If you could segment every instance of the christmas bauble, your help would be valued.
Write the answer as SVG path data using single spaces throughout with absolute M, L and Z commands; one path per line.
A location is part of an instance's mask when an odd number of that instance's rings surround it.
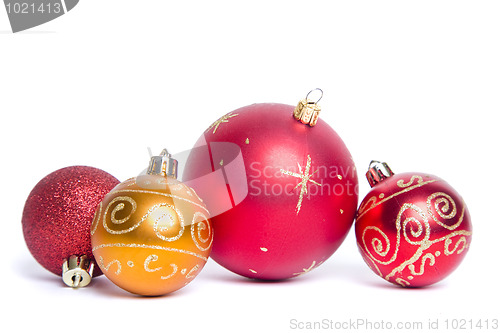
M 44 267 L 53 273 L 59 275 L 63 275 L 63 265 L 66 261 L 67 271 L 91 270 L 93 258 L 90 239 L 90 228 L 95 211 L 100 202 L 104 197 L 119 181 L 114 177 L 102 170 L 86 166 L 73 166 L 58 170 L 46 176 L 35 186 L 29 195 L 25 204 L 22 219 L 24 238 L 29 249 L 34 258 Z M 103 274 L 97 269 L 92 273 L 96 276 Z M 76 256 L 68 266 L 70 256 Z M 76 272 L 81 275 L 86 272 Z
M 213 232 L 209 214 L 204 204 L 195 191 L 176 179 L 176 161 L 164 150 L 160 156 L 153 156 L 147 173 L 121 183 L 105 196 L 96 213 L 91 231 L 92 249 L 98 265 L 107 277 L 118 286 L 132 293 L 151 296 L 168 294 L 185 286 L 199 273 L 207 261 L 211 248 Z
M 468 210 L 461 196 L 448 184 L 438 177 L 423 173 L 405 173 L 394 175 L 387 164 L 373 161 L 370 166 L 367 176 L 372 188 L 360 205 L 355 226 L 358 247 L 365 261 L 372 270 L 387 281 L 406 287 L 422 287 L 438 282 L 450 274 L 461 262 L 469 249 L 472 233 L 472 227 Z
M 355 215 L 357 203 L 357 174 L 351 155 L 337 133 L 325 122 L 317 117 L 319 106 L 307 99 L 301 101 L 297 107 L 283 104 L 255 104 L 240 108 L 221 117 L 210 126 L 199 139 L 189 157 L 184 174 L 184 181 L 192 181 L 221 171 L 226 181 L 221 184 L 200 181 L 193 183 L 197 192 L 205 200 L 209 211 L 219 214 L 211 218 L 214 224 L 214 241 L 212 258 L 222 266 L 245 277 L 268 280 L 279 280 L 301 275 L 317 267 L 333 254 L 343 241 L 351 226 Z M 239 148 L 237 152 L 227 148 L 216 149 L 219 142 L 230 143 Z M 230 202 L 226 210 L 221 212 L 221 202 Z M 230 162 L 242 157 L 243 166 Z

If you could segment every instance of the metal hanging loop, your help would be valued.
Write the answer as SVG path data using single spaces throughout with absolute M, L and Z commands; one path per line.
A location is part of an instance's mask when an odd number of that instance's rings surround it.
M 318 102 L 322 99 L 323 95 L 323 90 L 319 88 L 316 88 L 308 92 L 308 94 L 307 94 L 305 99 L 307 100 L 309 104 L 315 104 L 320 103 Z M 319 98 L 320 99 L 317 99 L 314 103 L 313 101 L 309 102 L 309 98 L 308 98 L 311 93 L 315 91 L 319 91 L 321 94 Z

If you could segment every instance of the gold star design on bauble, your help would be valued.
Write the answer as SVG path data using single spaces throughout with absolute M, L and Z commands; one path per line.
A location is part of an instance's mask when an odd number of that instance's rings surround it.
M 211 130 L 213 127 L 213 134 L 215 134 L 217 130 L 222 123 L 228 123 L 230 118 L 237 116 L 238 114 L 229 113 L 221 117 L 212 124 L 206 131 L 207 132 Z
M 285 175 L 289 175 L 301 179 L 301 180 L 294 188 L 295 191 L 300 185 L 300 191 L 299 198 L 298 202 L 296 206 L 297 216 L 300 211 L 304 195 L 307 194 L 307 183 L 310 182 L 320 186 L 323 186 L 321 184 L 311 179 L 311 178 L 318 170 L 310 174 L 310 170 L 312 162 L 309 154 L 307 157 L 307 161 L 305 170 L 303 172 L 299 163 L 297 162 L 300 174 L 282 169 L 280 169 L 281 173 Z

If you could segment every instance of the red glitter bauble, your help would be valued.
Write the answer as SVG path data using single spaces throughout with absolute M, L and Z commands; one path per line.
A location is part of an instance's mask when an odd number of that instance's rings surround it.
M 373 187 L 360 205 L 356 222 L 355 229 L 358 247 L 365 261 L 374 272 L 389 282 L 406 287 L 421 287 L 433 284 L 445 278 L 459 265 L 468 251 L 472 235 L 472 227 L 468 210 L 461 196 L 448 184 L 436 176 L 420 173 L 405 173 L 393 175 L 391 171 L 381 178 L 371 182 Z M 371 171 L 381 166 L 380 162 L 372 162 Z
M 190 183 L 205 202 L 213 217 L 214 239 L 211 257 L 224 267 L 245 277 L 267 280 L 279 280 L 301 275 L 317 267 L 331 256 L 341 244 L 353 223 L 357 206 L 357 176 L 352 158 L 342 140 L 332 128 L 320 118 L 313 128 L 298 121 L 293 118 L 294 106 L 266 103 L 247 106 L 227 114 L 215 122 L 198 140 L 196 147 L 208 146 L 209 153 L 197 148 L 190 153 L 184 173 L 184 180 L 188 181 L 222 170 L 227 181 L 221 185 L 210 182 Z M 219 142 L 236 144 L 241 155 L 223 147 L 216 151 Z M 238 170 L 230 161 L 235 159 L 235 155 L 241 156 L 243 165 Z M 231 203 L 225 212 L 221 212 L 220 207 L 229 195 Z
M 34 258 L 44 267 L 56 275 L 62 275 L 62 264 L 71 255 L 86 255 L 88 259 L 93 259 L 90 236 L 90 230 L 95 211 L 98 205 L 107 193 L 119 183 L 115 177 L 99 169 L 86 166 L 73 166 L 60 169 L 46 176 L 32 190 L 25 204 L 22 220 L 24 238 L 29 249 Z M 94 277 L 103 273 L 95 265 Z

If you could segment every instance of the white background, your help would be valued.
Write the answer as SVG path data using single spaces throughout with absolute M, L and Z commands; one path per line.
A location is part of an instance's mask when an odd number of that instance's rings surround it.
M 17 330 L 59 331 L 73 326 L 86 331 L 151 332 L 277 332 L 299 331 L 291 329 L 290 320 L 343 322 L 360 318 L 375 322 L 420 321 L 427 327 L 428 320 L 444 319 L 499 319 L 498 216 L 499 131 L 497 114 L 500 108 L 500 1 L 216 1 L 166 1 L 82 0 L 72 11 L 58 19 L 22 33 L 12 34 L 4 8 L 0 6 L 0 48 L 1 172 L 3 179 L 0 190 L 2 234 L 1 248 L 2 326 Z M 191 284 L 170 296 L 151 298 L 136 297 L 114 286 L 104 276 L 94 280 L 92 287 L 73 291 L 32 259 L 22 238 L 21 218 L 24 202 L 34 185 L 48 173 L 69 165 L 91 165 L 107 171 L 121 180 L 137 175 L 148 164 L 147 146 L 157 152 L 164 147 L 175 153 L 191 148 L 198 136 L 219 116 L 255 101 L 294 104 L 315 86 L 324 89 L 322 117 L 343 137 L 360 171 L 360 199 L 370 190 L 363 174 L 372 158 L 387 161 L 395 172 L 417 171 L 432 173 L 445 179 L 463 196 L 470 210 L 475 231 L 471 248 L 460 268 L 444 281 L 427 289 L 409 290 L 391 286 L 371 272 L 358 254 L 352 230 L 342 247 L 324 265 L 308 274 L 282 283 L 258 283 L 238 277 L 211 261 Z

